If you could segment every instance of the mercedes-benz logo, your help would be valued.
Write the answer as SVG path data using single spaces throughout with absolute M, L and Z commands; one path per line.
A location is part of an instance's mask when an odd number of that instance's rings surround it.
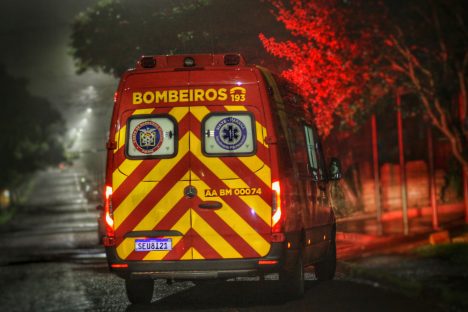
M 192 198 L 196 196 L 197 195 L 197 191 L 195 187 L 191 185 L 187 186 L 184 190 L 184 195 L 188 198 Z

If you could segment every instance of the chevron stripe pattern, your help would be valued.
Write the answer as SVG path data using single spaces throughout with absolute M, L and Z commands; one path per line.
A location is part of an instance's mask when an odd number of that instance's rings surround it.
M 114 225 L 118 256 L 122 259 L 130 261 L 147 260 L 151 261 L 164 260 L 227 259 L 252 258 L 266 256 L 270 249 L 269 237 L 271 230 L 271 174 L 269 166 L 268 146 L 265 142 L 266 129 L 262 122 L 262 115 L 254 107 L 236 106 L 202 106 L 144 109 L 124 112 L 121 117 L 122 125 L 116 135 L 117 146 L 113 154 L 112 186 L 114 191 L 112 199 L 114 210 Z M 247 111 L 251 112 L 255 119 L 254 128 L 256 140 L 256 155 L 233 157 L 215 157 L 205 155 L 202 151 L 202 122 L 209 113 L 234 113 Z M 177 154 L 171 158 L 136 160 L 127 158 L 125 152 L 127 131 L 125 123 L 130 116 L 145 115 L 149 114 L 170 115 L 177 121 L 177 137 L 178 141 Z M 172 239 L 172 250 L 143 252 L 135 250 L 135 240 L 145 237 L 126 237 L 127 233 L 137 231 L 176 231 L 180 236 L 164 237 Z M 207 201 L 216 201 L 223 206 L 219 209 L 203 209 L 198 206 Z M 197 196 L 188 199 L 184 194 L 184 189 L 190 185 L 196 188 Z M 211 190 L 230 190 L 223 196 Z

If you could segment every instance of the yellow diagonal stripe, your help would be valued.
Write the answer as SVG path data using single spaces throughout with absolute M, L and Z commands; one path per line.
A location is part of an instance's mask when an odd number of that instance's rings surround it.
M 256 131 L 257 141 L 261 142 L 264 146 L 268 148 L 269 147 L 267 143 L 265 141 L 266 136 L 267 138 L 267 133 L 266 128 L 261 125 L 257 120 L 256 123 Z
M 181 260 L 192 260 L 193 256 L 192 257 L 193 252 L 193 248 L 191 246 L 187 251 L 180 259 Z
M 131 160 L 125 159 L 118 169 L 115 170 L 112 175 L 112 181 L 113 191 L 115 192 L 128 176 L 122 173 L 123 172 L 132 172 L 141 164 L 142 160 Z
M 118 151 L 125 143 L 126 137 L 126 125 L 123 125 L 120 130 L 116 133 L 115 138 L 115 142 L 118 142 L 118 146 L 117 149 L 114 150 L 114 153 Z M 132 115 L 138 115 L 151 114 L 154 110 L 154 108 L 151 108 L 147 109 L 138 109 L 133 112 Z
M 135 247 L 135 243 L 136 239 L 140 239 L 144 238 L 142 237 L 131 238 L 126 238 L 118 245 L 116 250 L 118 255 L 121 259 L 125 259 L 134 251 Z M 174 225 L 173 229 L 176 229 L 185 235 L 190 228 L 190 213 L 188 210 L 187 212 L 179 221 L 179 222 Z M 167 256 L 168 251 L 154 251 L 149 253 L 145 256 L 144 260 L 158 260 L 162 259 L 166 254 Z M 183 236 L 171 236 L 173 248 L 182 240 Z
M 180 122 L 184 116 L 188 113 L 188 108 L 186 107 L 174 107 L 176 108 L 172 108 L 169 113 L 171 115 L 175 118 L 177 122 Z
M 192 209 L 192 228 L 219 254 L 224 258 L 240 258 L 242 257 L 222 236 L 216 231 L 199 215 Z
M 170 229 L 172 230 L 176 230 L 180 232 L 184 235 L 186 234 L 191 227 L 190 224 L 190 210 L 187 210 L 187 211 L 182 218 L 180 218 L 178 222 Z M 144 260 L 160 260 L 164 258 L 169 252 L 170 251 L 152 251 L 147 254 L 144 258 Z M 174 239 L 173 240 L 173 244 L 172 248 L 174 249 L 177 244 L 182 240 L 183 236 L 174 236 L 170 238 Z
M 131 213 L 138 205 L 159 182 L 140 182 L 127 196 L 120 204 L 115 210 L 114 215 L 114 227 L 116 231 L 119 227 Z
M 145 260 L 161 260 L 171 251 L 166 251 L 162 250 L 160 251 L 151 251 L 142 259 Z M 176 248 L 174 247 L 181 241 L 183 237 L 181 236 L 172 236 L 168 238 L 171 238 L 172 240 L 172 248 Z M 165 237 L 163 238 L 167 238 L 169 237 Z
M 265 143 L 265 138 L 267 137 L 267 133 L 266 128 L 261 125 L 257 120 L 256 123 L 256 131 L 257 141 L 258 141 L 268 148 L 268 144 Z M 224 106 L 226 110 L 231 111 L 247 111 L 247 108 L 244 106 Z
M 193 181 L 193 185 L 200 191 L 200 195 L 199 195 L 202 200 L 215 200 L 222 203 L 222 208 L 213 212 L 217 215 L 237 233 L 241 237 L 245 240 L 245 242 L 251 246 L 256 252 L 262 256 L 266 255 L 270 249 L 270 244 L 254 229 L 231 207 L 220 197 L 212 198 L 204 198 L 202 189 L 203 190 L 211 188 L 205 183 L 201 180 L 197 181 Z M 195 176 L 196 180 L 199 178 Z
M 238 157 L 238 158 L 250 171 L 254 172 L 257 177 L 264 182 L 267 186 L 271 185 L 271 172 L 270 167 L 265 164 L 260 168 L 262 169 L 258 169 L 258 164 L 263 162 L 256 156 L 253 156 L 249 157 Z
M 226 110 L 231 111 L 247 111 L 247 108 L 245 106 L 237 105 L 228 105 L 224 106 Z
M 192 256 L 194 260 L 197 259 L 205 259 L 196 249 L 192 247 L 191 250 L 192 248 Z
M 135 228 L 134 231 L 149 230 L 154 229 L 161 220 L 170 212 L 172 207 L 176 205 L 179 200 L 184 196 L 183 190 L 189 184 L 188 182 L 184 183 L 179 182 L 163 196 L 145 217 L 141 221 Z
M 116 250 L 118 255 L 121 259 L 126 259 L 131 253 L 134 250 L 135 246 L 135 242 L 136 238 L 126 238 L 117 246 Z
M 201 154 L 201 142 L 195 135 L 191 135 L 191 152 L 196 157 L 230 188 L 245 188 L 254 187 L 254 186 L 246 184 L 233 170 L 217 157 L 206 157 Z M 271 206 L 264 201 L 261 197 L 254 195 L 255 196 L 240 196 L 239 198 L 243 201 L 250 207 L 255 210 L 255 213 L 269 225 L 271 222 Z M 223 179 L 223 177 L 230 177 L 230 179 Z
M 201 122 L 205 116 L 211 112 L 212 111 L 208 110 L 205 106 L 198 106 L 196 107 L 191 107 L 190 111 L 192 115 L 194 115 L 197 119 L 197 120 Z
M 115 210 L 114 217 L 114 226 L 116 230 L 135 208 L 159 182 L 142 182 L 149 179 L 146 177 L 151 177 L 157 174 L 157 175 L 161 181 L 188 152 L 189 140 L 189 133 L 186 133 L 180 141 L 180 146 L 178 154 L 173 158 L 165 159 L 161 159 L 157 164 L 128 195 Z

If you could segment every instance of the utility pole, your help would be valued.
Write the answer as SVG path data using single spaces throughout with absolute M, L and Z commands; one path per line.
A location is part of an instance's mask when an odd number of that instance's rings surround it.
M 378 229 L 378 234 L 381 235 L 383 234 L 382 223 L 382 210 L 380 190 L 380 183 L 379 162 L 378 145 L 377 128 L 376 117 L 374 113 L 371 120 L 372 124 L 372 142 L 373 160 L 374 182 L 374 188 L 375 200 L 376 214 Z
M 402 206 L 402 210 L 403 228 L 405 236 L 409 234 L 408 214 L 407 199 L 406 171 L 405 165 L 404 150 L 403 130 L 401 108 L 401 94 L 399 91 L 397 94 L 397 115 L 398 137 L 399 152 L 400 174 L 401 200 Z
M 427 125 L 427 137 L 428 159 L 429 175 L 430 195 L 430 199 L 432 211 L 432 224 L 434 230 L 439 230 L 440 228 L 439 224 L 438 211 L 436 192 L 435 174 L 434 167 L 434 163 L 433 140 L 433 136 L 432 129 L 431 125 Z
M 463 193 L 465 212 L 465 223 L 467 223 L 468 225 L 468 168 L 463 167 L 462 178 L 463 188 Z M 462 130 L 462 133 L 464 133 L 465 126 L 466 122 L 465 122 L 467 112 L 466 111 L 466 107 L 464 104 L 464 96 L 466 97 L 466 93 L 465 96 L 462 91 L 461 93 L 460 91 L 458 100 L 459 108 L 459 118 L 460 126 Z M 466 136 L 465 139 L 467 139 Z

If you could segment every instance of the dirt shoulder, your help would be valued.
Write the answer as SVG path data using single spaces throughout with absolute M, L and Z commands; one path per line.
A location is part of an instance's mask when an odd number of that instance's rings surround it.
M 340 262 L 341 269 L 349 274 L 351 278 L 379 284 L 379 286 L 384 287 L 403 293 L 409 297 L 422 298 L 426 301 L 441 308 L 445 311 L 468 311 L 468 238 L 468 226 L 452 234 L 452 242 L 434 245 L 429 244 L 428 239 L 415 241 L 380 249 L 361 257 L 357 257 Z

